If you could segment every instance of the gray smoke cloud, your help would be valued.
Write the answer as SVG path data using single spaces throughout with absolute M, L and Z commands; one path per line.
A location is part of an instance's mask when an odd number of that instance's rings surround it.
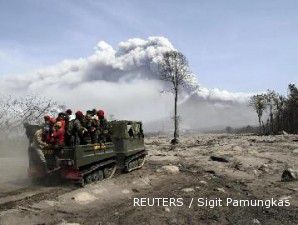
M 160 93 L 167 88 L 166 84 L 160 80 L 157 70 L 157 66 L 164 52 L 175 49 L 168 39 L 163 37 L 150 37 L 146 39 L 135 38 L 122 42 L 115 48 L 103 41 L 99 42 L 95 48 L 93 54 L 84 58 L 66 60 L 56 65 L 38 70 L 31 73 L 4 77 L 0 81 L 0 87 L 3 93 L 16 95 L 33 94 L 45 96 L 68 106 L 75 110 L 79 109 L 84 110 L 92 108 L 101 108 L 120 119 L 135 119 L 142 120 L 147 123 L 171 116 L 173 105 L 173 96 L 169 93 Z M 229 125 L 230 121 L 235 125 L 242 125 L 254 122 L 254 115 L 247 110 L 246 102 L 250 94 L 244 93 L 233 93 L 216 89 L 200 88 L 195 75 L 188 82 L 188 87 L 182 92 L 180 104 L 187 106 L 187 111 L 181 109 L 183 117 L 187 117 L 185 127 L 191 127 L 191 119 L 205 121 L 196 124 L 194 128 L 211 126 L 203 117 L 211 110 L 214 121 L 218 121 L 218 125 Z M 226 120 L 222 120 L 223 111 L 226 116 L 231 113 L 238 118 L 236 123 L 230 120 L 227 116 Z M 247 115 L 241 115 L 245 111 Z

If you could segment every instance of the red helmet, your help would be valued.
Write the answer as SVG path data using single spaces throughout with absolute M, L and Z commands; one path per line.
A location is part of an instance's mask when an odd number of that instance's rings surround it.
M 66 114 L 71 115 L 72 114 L 72 110 L 71 109 L 67 109 L 66 112 Z
M 80 111 L 78 111 L 75 113 L 76 117 L 81 118 L 85 115 Z
M 104 117 L 104 111 L 102 110 L 98 110 L 97 115 L 100 117 Z

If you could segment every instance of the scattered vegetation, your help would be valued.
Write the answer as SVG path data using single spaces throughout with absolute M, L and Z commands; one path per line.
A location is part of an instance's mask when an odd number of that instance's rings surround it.
M 259 124 L 259 134 L 277 134 L 283 131 L 289 133 L 298 133 L 298 90 L 295 84 L 289 84 L 288 89 L 288 94 L 286 97 L 279 94 L 272 90 L 268 90 L 267 93 L 259 95 L 255 95 L 251 97 L 249 104 L 256 112 L 258 116 Z M 264 111 L 267 111 L 268 116 L 264 124 L 263 117 Z

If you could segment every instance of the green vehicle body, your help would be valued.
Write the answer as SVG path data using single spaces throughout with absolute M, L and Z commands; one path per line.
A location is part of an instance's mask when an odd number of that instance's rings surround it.
M 142 123 L 141 122 L 131 121 L 111 121 L 110 124 L 112 135 L 112 141 L 115 147 L 115 151 L 117 155 L 118 162 L 118 166 L 122 168 L 122 169 L 126 166 L 126 159 L 130 158 L 135 156 L 136 158 L 139 154 L 143 154 L 145 150 L 144 143 L 144 136 L 143 132 Z M 131 132 L 128 131 L 131 130 Z
M 109 159 L 116 158 L 115 148 L 113 143 L 105 143 L 104 145 L 96 144 L 79 145 L 72 147 L 64 147 L 60 152 L 58 155 L 60 161 L 66 165 L 72 165 L 76 168 L 78 169 L 88 165 Z M 67 164 L 68 161 L 71 161 L 71 163 Z
M 118 158 L 123 164 L 123 159 L 130 157 L 139 153 L 145 151 L 144 142 L 144 137 L 142 129 L 142 123 L 137 121 L 128 121 L 115 121 L 109 122 L 109 126 L 111 133 L 111 142 L 100 143 L 94 144 L 81 145 L 77 145 L 73 147 L 67 147 L 63 148 L 59 156 L 60 160 L 70 159 L 73 160 L 73 163 L 76 168 L 80 168 L 100 161 L 114 158 Z M 128 132 L 130 128 L 133 129 L 134 136 L 130 136 Z

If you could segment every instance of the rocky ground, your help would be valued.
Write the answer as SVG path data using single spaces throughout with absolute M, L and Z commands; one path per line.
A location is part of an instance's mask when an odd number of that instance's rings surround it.
M 288 168 L 298 168 L 298 136 L 291 135 L 269 136 L 264 137 L 233 135 L 193 135 L 181 138 L 181 143 L 175 147 L 169 146 L 170 137 L 151 137 L 146 139 L 146 147 L 149 151 L 149 155 L 143 168 L 127 174 L 116 174 L 112 179 L 89 185 L 84 188 L 78 188 L 70 184 L 53 183 L 47 186 L 41 185 L 34 185 L 25 178 L 26 164 L 23 160 L 18 159 L 17 168 L 9 169 L 13 158 L 2 158 L 0 164 L 0 225 L 27 224 L 91 224 L 101 225 L 110 224 L 273 224 L 298 224 L 298 181 L 281 182 L 281 176 L 283 171 Z M 290 206 L 257 207 L 247 206 L 198 206 L 198 197 L 211 204 L 210 199 L 220 199 L 224 201 L 228 198 L 235 200 L 265 200 L 272 199 L 290 202 Z M 152 202 L 155 197 L 154 206 L 134 206 L 135 199 L 148 198 Z M 173 199 L 174 203 L 165 202 L 157 206 L 157 198 Z M 178 197 L 183 204 L 179 206 Z

